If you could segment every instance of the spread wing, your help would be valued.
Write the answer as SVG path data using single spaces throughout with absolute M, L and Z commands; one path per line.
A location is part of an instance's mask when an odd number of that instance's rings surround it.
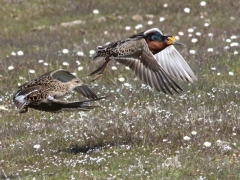
M 183 80 L 192 82 L 197 79 L 193 72 L 187 63 L 177 50 L 176 50 L 174 46 L 170 45 L 172 46 L 169 46 L 162 51 L 154 55 L 159 64 L 163 67 L 166 72 L 172 76 Z
M 157 91 L 163 91 L 164 93 L 168 93 L 172 94 L 171 89 L 178 93 L 179 90 L 182 91 L 178 84 L 174 82 L 171 78 L 161 66 L 157 61 L 154 56 L 149 49 L 147 44 L 144 39 L 138 39 L 140 40 L 133 41 L 129 41 L 120 45 L 119 44 L 118 51 L 119 53 L 117 57 L 110 57 L 112 58 L 118 62 L 127 66 L 134 71 L 136 75 L 146 83 L 152 87 L 156 88 Z

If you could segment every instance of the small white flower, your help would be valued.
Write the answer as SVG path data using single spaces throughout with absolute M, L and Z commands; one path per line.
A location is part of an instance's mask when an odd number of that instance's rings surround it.
M 190 8 L 186 7 L 185 9 L 184 7 L 184 12 L 186 13 L 190 13 Z
M 211 67 L 212 72 L 213 71 L 216 71 L 217 68 L 215 67 Z
M 41 59 L 42 60 L 38 60 L 39 63 L 43 63 L 45 61 Z
M 229 46 L 225 46 L 224 49 L 228 50 L 230 47 Z
M 180 37 L 178 36 L 174 36 L 177 41 L 180 40 Z
M 127 65 L 125 68 L 126 70 L 130 70 L 130 69 Z
M 192 135 L 196 135 L 198 133 L 196 131 L 192 131 L 191 133 Z
M 141 24 L 139 24 L 135 26 L 135 29 L 140 29 L 144 26 Z
M 204 23 L 204 26 L 207 27 L 209 26 L 209 23 Z
M 21 83 L 18 83 L 18 87 L 21 86 Z
M 200 4 L 202 6 L 206 6 L 206 2 L 205 1 L 201 1 Z
M 131 30 L 131 27 L 130 26 L 126 26 L 125 29 L 127 31 Z
M 90 50 L 89 53 L 91 55 L 95 54 L 95 50 Z
M 186 141 L 189 141 L 191 138 L 189 136 L 185 136 L 182 138 Z
M 185 34 L 182 32 L 178 32 L 179 35 L 182 36 Z
M 12 65 L 8 67 L 8 70 L 13 70 L 14 69 L 14 65 L 13 67 Z
M 204 145 L 206 147 L 211 147 L 211 142 L 204 142 L 203 146 Z
M 69 63 L 67 62 L 63 62 L 63 66 L 69 66 Z
M 197 52 L 194 50 L 190 50 L 190 52 L 189 50 L 190 54 L 195 54 Z
M 213 37 L 213 33 L 208 33 L 209 38 L 210 37 Z
M 213 48 L 208 48 L 207 51 L 209 52 L 213 52 Z
M 197 37 L 198 36 L 201 36 L 201 32 L 196 32 Z
M 229 38 L 233 39 L 237 39 L 237 36 L 235 35 L 233 35 Z
M 239 52 L 235 50 L 234 53 L 234 55 L 237 55 L 238 53 Z
M 69 53 L 69 50 L 68 49 L 64 49 L 63 48 L 62 53 L 65 54 Z
M 196 38 L 193 38 L 191 41 L 193 42 L 191 43 L 195 43 L 199 40 Z
M 189 28 L 188 31 L 190 33 L 194 32 L 194 29 L 193 28 Z
M 112 66 L 112 70 L 117 70 L 117 67 L 116 66 Z
M 37 144 L 33 146 L 33 148 L 38 149 L 41 147 L 39 146 L 41 145 Z
M 46 62 L 42 63 L 45 65 L 43 66 L 47 66 L 50 65 Z
M 93 10 L 93 14 L 99 14 L 99 10 L 98 9 L 94 9 L 96 10 Z
M 148 21 L 148 25 L 152 25 L 153 23 L 153 21 Z
M 81 67 L 80 65 L 78 68 L 78 71 L 82 71 L 83 69 L 82 65 Z
M 231 41 L 231 39 L 226 39 L 226 42 L 230 43 Z
M 235 47 L 239 45 L 240 44 L 236 42 L 232 42 L 230 45 L 231 47 Z
M 29 70 L 29 73 L 34 74 L 35 72 L 35 70 Z
M 124 82 L 125 80 L 125 78 L 123 77 L 121 77 L 117 79 L 121 82 Z
M 230 77 L 231 76 L 234 76 L 234 72 L 229 72 Z
M 84 53 L 80 51 L 78 51 L 77 54 L 79 56 L 84 56 Z
M 218 71 L 217 76 L 220 76 L 222 74 L 219 72 Z
M 15 52 L 11 52 L 12 57 L 13 56 L 16 56 L 16 53 Z
M 129 83 L 124 83 L 124 86 L 128 87 L 131 86 Z
M 24 55 L 23 51 L 19 51 L 18 50 L 17 55 L 20 56 Z
M 165 21 L 165 18 L 164 17 L 160 17 L 159 20 L 161 22 Z
M 166 3 L 162 5 L 164 6 L 162 7 L 167 8 L 168 6 L 168 4 Z

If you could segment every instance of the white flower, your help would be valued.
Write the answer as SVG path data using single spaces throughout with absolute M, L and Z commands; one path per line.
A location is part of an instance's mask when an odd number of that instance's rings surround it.
M 166 3 L 162 5 L 164 6 L 162 7 L 167 8 L 168 6 L 168 4 Z
M 204 26 L 207 27 L 209 26 L 209 23 L 204 23 Z
M 63 66 L 69 66 L 69 63 L 67 62 L 63 62 Z
M 179 35 L 182 36 L 185 34 L 182 32 L 178 32 Z
M 117 67 L 116 66 L 112 66 L 112 70 L 117 70 Z
M 42 60 L 38 60 L 39 63 L 43 63 L 45 61 L 41 59 Z
M 144 26 L 141 24 L 139 24 L 135 26 L 135 29 L 140 29 Z
M 41 145 L 37 144 L 33 146 L 33 148 L 38 149 L 41 147 L 39 146 Z
M 126 26 L 125 29 L 127 31 L 131 30 L 131 27 L 130 26 Z
M 35 72 L 35 70 L 29 70 L 29 73 L 34 74 Z
M 196 135 L 198 133 L 196 131 L 192 131 L 191 133 L 192 135 Z
M 194 50 L 190 50 L 190 52 L 189 50 L 190 54 L 195 54 L 197 52 Z
M 230 43 L 231 41 L 231 39 L 226 39 L 226 42 Z
M 206 6 L 206 2 L 205 1 L 201 1 L 200 4 L 202 6 Z
M 201 32 L 196 32 L 197 37 L 198 36 L 201 36 Z
M 161 22 L 165 21 L 165 18 L 164 17 L 160 17 L 159 20 Z
M 235 42 L 234 42 L 229 45 L 232 47 L 234 47 L 235 45 L 235 47 L 239 45 L 239 43 Z
M 153 21 L 148 21 L 148 25 L 152 25 L 153 23 Z
M 14 69 L 14 65 L 13 67 L 12 65 L 8 67 L 8 70 L 13 70 Z
M 24 55 L 23 51 L 19 51 L 18 50 L 17 55 L 20 56 Z
M 206 147 L 211 147 L 211 142 L 204 142 L 203 146 L 204 145 Z
M 189 136 L 185 136 L 182 138 L 186 141 L 189 141 L 191 138 Z
M 235 50 L 234 53 L 234 55 L 237 55 L 238 53 L 239 52 Z
M 63 48 L 62 53 L 65 54 L 69 53 L 69 50 L 68 49 L 64 49 Z
M 194 32 L 194 29 L 193 28 L 189 28 L 188 31 L 190 33 Z
M 82 68 L 84 67 L 80 66 L 78 67 L 78 71 L 80 71 L 84 69 Z
M 208 48 L 207 51 L 209 52 L 213 52 L 213 48 Z
M 125 80 L 125 78 L 123 77 L 121 77 L 117 79 L 121 82 L 124 82 Z
M 79 56 L 84 56 L 84 53 L 80 51 L 78 51 L 77 54 Z
M 98 9 L 94 9 L 96 10 L 93 10 L 93 14 L 99 14 L 99 10 Z
M 42 63 L 45 65 L 43 66 L 47 66 L 50 65 L 46 62 Z
M 184 12 L 186 13 L 190 13 L 190 8 L 186 7 L 185 9 L 184 7 Z
M 15 52 L 11 52 L 12 57 L 13 56 L 16 56 L 16 53 Z
M 211 67 L 211 70 L 214 71 L 218 68 L 215 67 Z
M 191 41 L 194 43 L 195 43 L 199 40 L 197 38 L 193 38 Z
M 129 83 L 124 83 L 124 86 L 128 87 L 131 86 Z
M 234 76 L 234 72 L 229 72 L 230 77 L 231 76 Z
M 125 68 L 126 70 L 130 70 L 130 69 L 127 65 Z
M 95 54 L 95 50 L 90 50 L 89 53 L 91 55 Z
M 176 40 L 180 40 L 180 37 L 178 36 L 174 36 Z
M 233 39 L 237 39 L 237 36 L 235 35 L 233 35 L 229 38 Z

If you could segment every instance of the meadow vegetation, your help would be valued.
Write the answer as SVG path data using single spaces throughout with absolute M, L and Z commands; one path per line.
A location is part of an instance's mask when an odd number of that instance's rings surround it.
M 0 146 L 0 179 L 7 179 L 190 179 L 240 179 L 240 117 L 239 113 L 240 93 L 239 87 L 240 77 L 240 20 L 239 1 L 227 0 L 223 1 L 163 0 L 134 1 L 124 0 L 98 0 L 94 1 L 86 0 L 34 0 L 30 1 L 18 0 L 1 0 L 0 5 Z M 97 46 L 113 41 L 122 39 L 156 26 L 165 34 L 178 36 L 184 47 L 176 47 L 189 64 L 198 78 L 197 82 L 190 84 L 186 82 L 177 81 L 184 90 L 180 95 L 176 94 L 172 96 L 157 92 L 147 86 L 135 76 L 133 72 L 114 62 L 110 62 L 102 77 L 93 83 L 88 75 L 103 62 L 94 62 L 91 57 Z M 28 113 L 18 114 L 12 102 L 12 98 L 19 85 L 44 73 L 59 68 L 66 69 L 75 74 L 85 82 L 100 96 L 110 96 L 96 104 L 101 106 L 89 112 L 73 112 L 56 114 L 40 112 L 30 109 Z M 84 99 L 78 94 L 74 93 L 68 95 L 64 100 L 69 101 Z

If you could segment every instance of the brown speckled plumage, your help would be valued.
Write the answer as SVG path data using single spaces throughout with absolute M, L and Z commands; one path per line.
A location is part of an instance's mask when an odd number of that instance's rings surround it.
M 81 81 L 81 80 L 69 72 L 65 70 L 61 69 L 49 72 L 31 81 L 26 83 L 19 87 L 13 98 L 13 102 L 21 113 L 27 112 L 29 108 L 33 108 L 39 110 L 53 112 L 59 112 L 65 110 L 65 111 L 74 110 L 89 110 L 95 107 L 93 106 L 88 106 L 88 102 L 92 101 L 96 101 L 102 99 L 97 97 L 88 87 L 88 86 Z M 72 89 L 80 93 L 86 97 L 93 100 L 67 103 L 56 99 L 68 94 Z

